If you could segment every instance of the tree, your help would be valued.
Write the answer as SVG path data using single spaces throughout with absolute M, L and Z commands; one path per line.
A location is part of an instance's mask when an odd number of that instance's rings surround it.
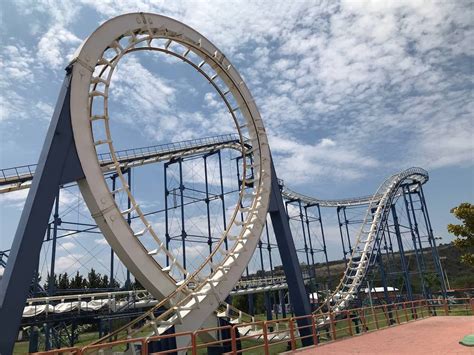
M 454 241 L 455 246 L 465 253 L 460 257 L 462 262 L 469 265 L 474 266 L 474 205 L 467 203 L 462 203 L 458 206 L 453 208 L 450 212 L 463 223 L 461 224 L 449 224 L 447 228 L 449 232 L 457 237 Z
M 101 288 L 102 286 L 101 274 L 96 272 L 94 268 L 91 268 L 90 272 L 88 274 L 87 283 L 87 287 L 92 289 L 95 288 Z
M 80 274 L 78 270 L 74 278 L 71 279 L 70 284 L 70 288 L 73 289 L 82 289 L 86 287 L 86 281 L 81 274 Z
M 70 288 L 70 283 L 68 275 L 66 271 L 64 274 L 60 274 L 59 276 L 58 283 L 58 289 L 65 290 Z
M 44 283 L 43 287 L 45 290 L 49 290 L 50 288 L 50 283 L 54 284 L 53 285 L 53 291 L 57 289 L 58 285 L 58 281 L 57 274 L 54 274 L 54 277 L 51 277 L 51 276 L 48 272 L 47 277 L 45 284 Z

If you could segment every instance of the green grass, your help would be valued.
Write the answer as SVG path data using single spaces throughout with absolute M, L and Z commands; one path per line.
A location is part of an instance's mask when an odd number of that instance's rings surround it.
M 245 339 L 241 341 L 242 350 L 244 349 L 256 346 L 262 346 L 259 348 L 244 352 L 247 354 L 263 354 L 263 340 L 251 339 Z M 449 307 L 449 316 L 457 316 L 474 315 L 469 305 L 461 305 L 451 304 Z M 347 319 L 343 318 L 336 321 L 336 339 L 346 338 L 350 336 Z M 98 332 L 88 332 L 79 334 L 79 341 L 74 345 L 78 347 L 85 346 L 98 339 Z M 270 354 L 277 354 L 288 350 L 288 340 L 283 341 L 275 340 L 278 344 L 270 341 L 269 345 Z M 377 330 L 377 326 L 375 322 L 374 313 L 370 310 L 365 310 L 364 314 L 365 318 L 365 323 L 369 331 Z M 376 308 L 374 311 L 378 322 L 379 330 L 388 326 L 387 320 L 383 308 Z M 14 354 L 28 354 L 28 342 L 16 342 L 14 350 Z M 319 343 L 332 341 L 332 333 L 330 329 L 328 334 L 325 330 L 320 330 L 319 335 Z M 419 319 L 429 317 L 431 312 L 424 306 L 417 310 Z M 401 324 L 407 321 L 404 309 L 400 308 L 398 311 L 398 317 Z M 445 316 L 445 310 L 442 306 L 435 308 L 438 316 Z M 254 321 L 266 321 L 266 315 L 264 314 L 257 314 Z M 415 319 L 409 307 L 407 308 L 408 322 Z M 283 322 L 279 324 L 279 330 L 286 330 L 288 326 L 288 322 Z M 120 351 L 124 351 L 126 345 L 115 346 L 113 350 Z M 359 326 L 360 334 L 365 333 L 364 324 L 360 321 Z M 198 354 L 207 354 L 207 348 L 203 347 L 198 350 Z M 355 325 L 351 320 L 352 333 L 356 336 L 356 329 Z M 395 309 L 394 308 L 392 311 L 395 326 L 397 321 Z M 302 347 L 301 341 L 297 340 L 296 348 Z M 40 341 L 40 349 L 44 349 L 44 338 L 42 344 Z M 136 338 L 147 334 L 136 334 Z M 203 344 L 199 339 L 197 344 Z

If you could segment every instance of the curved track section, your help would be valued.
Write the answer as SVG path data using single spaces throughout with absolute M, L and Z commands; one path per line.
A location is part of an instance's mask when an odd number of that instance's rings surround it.
M 81 45 L 72 62 L 73 72 L 71 87 L 71 117 L 76 146 L 86 179 L 79 182 L 79 186 L 92 215 L 105 237 L 123 262 L 135 276 L 160 302 L 158 306 L 169 308 L 159 318 L 153 320 L 154 333 L 160 333 L 173 326 L 180 331 L 198 329 L 227 295 L 238 280 L 254 251 L 265 222 L 270 192 L 270 154 L 266 135 L 260 115 L 248 89 L 240 76 L 223 54 L 202 35 L 178 21 L 154 14 L 133 13 L 117 17 L 104 23 Z M 150 50 L 162 52 L 179 58 L 188 63 L 206 78 L 226 104 L 233 119 L 239 138 L 242 157 L 252 154 L 253 160 L 242 159 L 243 182 L 238 201 L 227 227 L 211 253 L 195 271 L 189 273 L 165 247 L 163 240 L 147 220 L 131 192 L 123 173 L 121 163 L 113 142 L 108 111 L 109 86 L 117 64 L 124 55 L 138 50 Z M 110 156 L 112 165 L 121 183 L 117 190 L 111 191 L 104 178 L 98 155 L 104 152 Z M 122 212 L 113 197 L 119 190 L 128 194 L 132 207 Z M 145 234 L 151 235 L 156 242 L 156 249 L 148 251 L 139 239 Z M 142 226 L 131 227 L 123 216 L 133 211 L 138 215 Z M 152 257 L 157 254 L 166 255 L 170 262 L 168 266 L 161 265 Z M 227 251 L 224 247 L 224 239 L 233 242 Z M 244 137 L 249 137 L 251 148 L 244 142 Z M 172 275 L 184 275 L 184 279 L 177 279 Z M 237 216 L 244 215 L 243 222 Z
M 366 215 L 358 234 L 353 248 L 353 252 L 348 262 L 344 275 L 339 284 L 329 299 L 336 300 L 331 307 L 333 311 L 339 311 L 348 306 L 349 302 L 355 298 L 360 287 L 369 270 L 373 264 L 377 255 L 380 241 L 380 237 L 379 232 L 390 211 L 391 206 L 394 199 L 400 193 L 399 190 L 403 183 L 423 184 L 429 179 L 428 174 L 424 169 L 414 167 L 393 175 L 386 179 L 378 189 L 369 203 Z
M 290 200 L 300 200 L 305 203 L 311 205 L 319 205 L 322 207 L 332 207 L 355 206 L 364 205 L 369 204 L 373 199 L 377 200 L 381 198 L 381 196 L 376 195 L 357 197 L 345 199 L 335 199 L 331 200 L 314 198 L 294 191 L 287 187 L 280 179 L 282 187 L 282 195 L 285 199 Z

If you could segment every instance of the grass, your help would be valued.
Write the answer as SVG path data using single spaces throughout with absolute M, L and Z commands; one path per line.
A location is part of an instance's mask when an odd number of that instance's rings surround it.
M 370 309 L 364 311 L 365 323 L 369 331 L 377 330 L 377 326 L 374 316 L 378 319 L 379 330 L 388 326 L 387 318 L 383 308 L 376 308 L 373 313 Z M 247 349 L 253 347 L 259 347 L 250 351 L 245 351 L 246 354 L 263 354 L 263 339 L 249 338 L 241 341 L 241 345 L 242 349 Z M 349 324 L 346 318 L 336 320 L 335 325 L 336 339 L 341 339 L 350 337 Z M 451 304 L 449 307 L 449 316 L 457 316 L 474 315 L 469 305 L 461 304 Z M 270 354 L 277 354 L 288 350 L 288 339 L 271 341 L 270 340 L 269 345 Z M 85 346 L 98 339 L 98 332 L 88 332 L 79 334 L 79 341 L 74 345 L 78 347 Z M 408 315 L 408 320 L 410 321 L 415 319 L 408 307 L 406 312 L 401 307 L 398 311 L 399 322 L 403 323 L 407 322 L 406 315 Z M 14 350 L 14 354 L 28 354 L 28 342 L 16 342 Z M 332 333 L 330 329 L 327 334 L 325 330 L 319 329 L 319 343 L 332 341 Z M 429 311 L 425 306 L 417 310 L 418 318 L 424 318 L 430 316 Z M 259 314 L 255 316 L 255 321 L 262 321 L 266 320 L 266 314 Z M 436 307 L 436 313 L 441 316 L 445 315 L 445 311 L 443 307 Z M 288 329 L 288 322 L 283 322 L 279 324 L 279 330 L 284 330 Z M 114 351 L 125 351 L 126 344 L 114 347 Z M 204 346 L 198 350 L 198 354 L 207 354 L 207 348 Z M 361 334 L 365 332 L 364 324 L 360 321 L 359 328 Z M 350 321 L 353 334 L 356 335 L 356 328 L 354 322 Z M 394 308 L 392 312 L 394 324 L 396 324 L 397 320 Z M 297 349 L 302 347 L 301 341 L 297 339 L 296 344 Z M 136 337 L 144 336 L 147 334 L 137 334 Z M 44 338 L 43 343 L 40 349 L 44 348 Z M 198 344 L 204 344 L 199 339 Z M 351 312 L 351 317 L 354 316 Z

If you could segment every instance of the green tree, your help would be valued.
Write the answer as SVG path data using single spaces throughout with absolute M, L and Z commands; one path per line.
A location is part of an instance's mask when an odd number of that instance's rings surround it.
M 462 224 L 449 224 L 447 228 L 449 232 L 457 237 L 454 241 L 454 245 L 465 253 L 461 257 L 462 262 L 469 265 L 474 266 L 474 205 L 467 203 L 461 203 L 459 206 L 455 207 L 450 211 L 456 218 L 462 222 Z
M 96 272 L 94 268 L 91 268 L 91 269 L 88 274 L 87 283 L 87 287 L 90 288 L 100 288 L 102 287 L 102 283 L 101 274 Z
M 68 275 L 66 271 L 64 274 L 60 274 L 58 278 L 58 289 L 64 290 L 70 288 L 70 283 Z
M 73 289 L 82 289 L 86 287 L 86 282 L 87 282 L 79 272 L 78 270 L 76 274 L 71 280 L 70 283 L 70 288 Z
M 49 290 L 51 281 L 53 284 L 53 290 L 57 289 L 58 285 L 58 279 L 57 274 L 54 274 L 54 277 L 51 277 L 51 276 L 48 272 L 45 284 L 44 283 L 43 287 L 45 290 Z

